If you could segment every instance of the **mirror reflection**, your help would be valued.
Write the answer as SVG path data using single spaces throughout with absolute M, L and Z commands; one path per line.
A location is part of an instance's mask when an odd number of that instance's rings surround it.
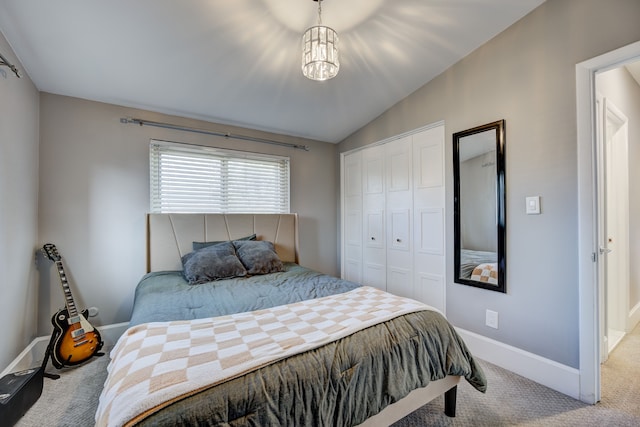
M 504 221 L 504 121 L 499 121 L 454 134 L 454 165 L 455 195 L 454 199 L 456 219 L 455 228 L 455 276 L 456 282 L 498 291 L 505 292 Z

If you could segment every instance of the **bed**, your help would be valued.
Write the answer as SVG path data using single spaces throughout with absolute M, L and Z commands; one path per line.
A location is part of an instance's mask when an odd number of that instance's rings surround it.
M 147 220 L 147 273 L 137 285 L 130 327 L 114 347 L 96 417 L 97 426 L 218 425 L 307 425 L 362 426 L 388 425 L 443 394 L 446 415 L 455 416 L 456 386 L 462 377 L 482 393 L 487 389 L 484 374 L 456 332 L 439 312 L 421 303 L 314 271 L 298 264 L 298 219 L 296 214 L 149 214 Z M 200 255 L 215 252 L 218 261 L 230 243 L 248 274 L 223 272 L 232 277 L 210 281 L 211 276 L 202 277 Z

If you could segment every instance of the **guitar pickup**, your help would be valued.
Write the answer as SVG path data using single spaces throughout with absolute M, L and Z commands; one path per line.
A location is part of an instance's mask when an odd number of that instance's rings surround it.
M 81 328 L 71 331 L 71 335 L 73 339 L 84 336 L 85 332 L 84 328 Z
M 68 318 L 68 324 L 71 325 L 80 322 L 80 315 Z

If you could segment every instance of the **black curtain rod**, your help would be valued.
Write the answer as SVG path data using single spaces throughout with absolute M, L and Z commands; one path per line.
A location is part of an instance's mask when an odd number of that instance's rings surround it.
M 164 123 L 134 118 L 121 118 L 120 122 L 124 124 L 134 124 L 150 126 L 182 131 L 209 135 L 225 137 L 225 138 L 242 140 L 269 144 L 282 146 L 297 149 L 301 149 L 305 151 L 309 151 L 309 147 L 304 145 L 294 144 L 260 138 L 212 131 Z

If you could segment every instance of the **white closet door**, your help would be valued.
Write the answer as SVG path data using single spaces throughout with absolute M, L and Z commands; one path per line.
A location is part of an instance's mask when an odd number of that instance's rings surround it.
M 362 190 L 364 230 L 362 242 L 363 251 L 362 280 L 363 284 L 376 287 L 386 291 L 385 214 L 384 146 L 375 146 L 362 151 Z
M 417 299 L 445 312 L 445 287 L 446 281 L 445 244 L 444 137 L 444 126 L 442 125 L 386 143 L 370 146 L 343 157 L 343 234 L 342 277 L 357 282 L 400 295 Z
M 362 202 L 362 153 L 358 151 L 345 156 L 343 160 L 343 225 L 344 229 L 343 238 L 343 253 L 342 278 L 359 283 L 362 282 L 362 239 L 363 225 Z
M 386 247 L 387 273 L 387 291 L 400 296 L 413 297 L 413 280 L 412 269 L 413 265 L 412 248 L 412 210 L 413 206 L 412 197 L 412 140 L 411 135 L 398 140 L 385 144 L 385 175 L 387 184 L 386 191 L 386 205 L 387 243 Z
M 414 247 L 413 255 L 414 263 L 414 298 L 432 306 L 445 313 L 446 307 L 445 286 L 446 282 L 445 235 L 445 194 L 444 171 L 444 125 L 413 134 L 413 201 L 414 223 L 413 235 Z

